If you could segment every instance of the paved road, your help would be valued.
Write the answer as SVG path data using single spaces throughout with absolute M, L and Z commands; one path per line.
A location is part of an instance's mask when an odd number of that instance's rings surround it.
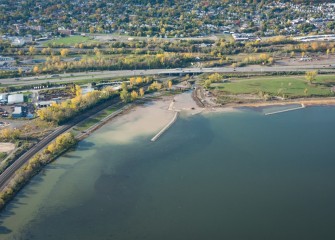
M 104 103 L 82 114 L 71 121 L 70 122 L 59 127 L 53 132 L 43 139 L 37 144 L 32 148 L 24 154 L 5 170 L 0 176 L 0 190 L 2 190 L 10 180 L 14 173 L 21 167 L 26 163 L 27 163 L 32 156 L 40 151 L 59 135 L 65 132 L 71 128 L 75 125 L 93 115 L 109 106 L 118 102 L 120 100 L 117 98 L 104 102 Z
M 208 73 L 215 72 L 224 73 L 228 73 L 239 72 L 243 73 L 278 72 L 284 72 L 305 71 L 313 69 L 318 70 L 323 70 L 331 71 L 335 72 L 335 65 L 315 64 L 316 65 L 294 66 L 274 66 L 266 67 L 256 66 L 238 67 L 234 69 L 230 67 L 205 68 L 161 69 L 139 70 L 127 70 L 107 71 L 85 72 L 72 73 L 60 74 L 57 77 L 51 78 L 50 75 L 46 75 L 35 77 L 31 77 L 21 78 L 20 80 L 16 80 L 13 78 L 4 79 L 0 79 L 0 84 L 21 85 L 40 84 L 48 82 L 55 82 L 59 83 L 64 82 L 73 82 L 92 79 L 107 78 L 124 77 L 136 75 L 136 76 L 141 75 L 145 76 L 159 74 L 167 74 Z

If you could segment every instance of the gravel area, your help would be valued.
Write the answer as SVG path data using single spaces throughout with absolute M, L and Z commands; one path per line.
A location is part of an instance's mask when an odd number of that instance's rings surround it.
M 8 153 L 14 150 L 15 149 L 15 145 L 12 143 L 0 143 L 0 152 L 3 152 Z

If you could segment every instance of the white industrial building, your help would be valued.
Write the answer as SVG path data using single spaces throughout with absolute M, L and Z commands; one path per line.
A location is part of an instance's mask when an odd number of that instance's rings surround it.
M 84 95 L 88 93 L 93 92 L 95 89 L 92 87 L 85 87 L 87 88 L 82 88 L 81 91 L 82 95 Z
M 233 37 L 235 41 L 248 41 L 261 40 L 253 34 L 251 33 L 233 33 L 232 36 Z
M 13 112 L 12 115 L 13 118 L 21 118 L 23 115 L 23 110 L 21 106 L 19 107 L 15 107 Z
M 52 101 L 54 100 L 50 101 L 40 101 L 36 103 L 35 102 L 36 107 L 41 108 L 47 107 L 53 105 L 51 104 L 56 103 L 56 101 Z
M 0 94 L 0 102 L 2 102 L 5 103 L 3 102 L 7 103 L 8 99 L 8 94 Z
M 8 98 L 8 104 L 10 104 L 23 103 L 24 101 L 24 95 L 22 94 L 12 94 L 14 95 L 9 95 Z

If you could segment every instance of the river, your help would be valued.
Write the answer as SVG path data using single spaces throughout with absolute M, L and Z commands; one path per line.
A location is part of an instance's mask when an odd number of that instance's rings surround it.
M 145 120 L 147 125 L 132 124 L 132 120 L 142 118 L 139 114 L 128 120 L 124 118 L 105 126 L 83 141 L 74 149 L 47 167 L 26 186 L 1 214 L 0 239 L 67 240 L 108 240 L 143 240 L 227 239 L 231 240 L 288 239 L 335 239 L 334 219 L 335 215 L 335 150 L 333 141 L 335 130 L 335 107 L 310 107 L 301 110 L 268 116 L 259 111 L 245 110 L 231 112 L 199 114 L 193 116 L 182 114 L 173 126 L 155 142 L 150 142 L 151 138 L 161 125 Z M 151 131 L 141 131 L 147 128 Z

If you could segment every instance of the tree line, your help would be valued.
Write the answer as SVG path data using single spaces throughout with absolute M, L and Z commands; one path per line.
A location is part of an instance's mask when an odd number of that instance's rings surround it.
M 109 86 L 101 90 L 95 90 L 84 95 L 82 94 L 82 90 L 79 85 L 75 85 L 72 90 L 75 94 L 75 97 L 67 100 L 61 103 L 54 103 L 50 106 L 45 108 L 38 109 L 36 112 L 37 116 L 43 121 L 54 122 L 58 124 L 65 122 L 71 119 L 76 116 L 80 113 L 96 105 L 101 102 L 105 101 L 117 94 L 113 88 Z

